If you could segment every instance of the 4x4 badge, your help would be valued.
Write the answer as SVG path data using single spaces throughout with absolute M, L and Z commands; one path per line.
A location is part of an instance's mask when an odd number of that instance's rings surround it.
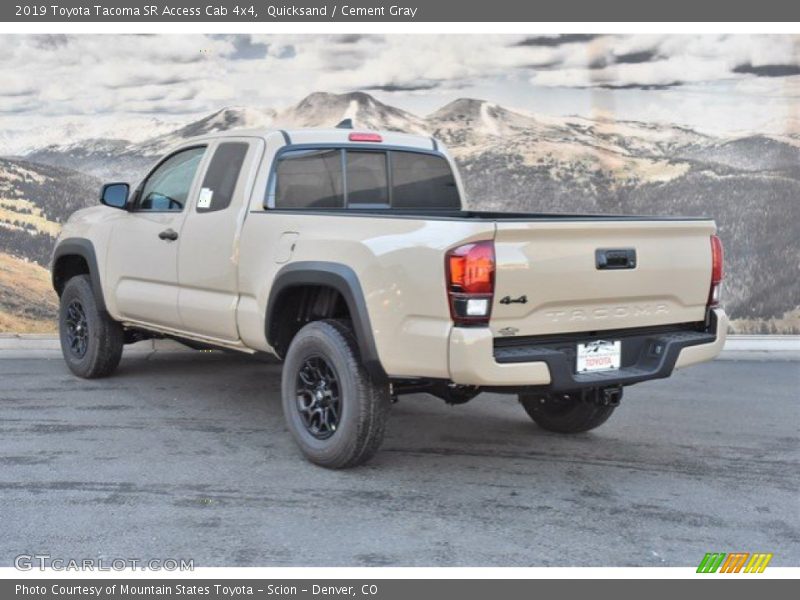
M 526 294 L 514 299 L 509 296 L 503 297 L 498 303 L 506 305 L 514 303 L 525 304 L 529 301 L 528 300 Z

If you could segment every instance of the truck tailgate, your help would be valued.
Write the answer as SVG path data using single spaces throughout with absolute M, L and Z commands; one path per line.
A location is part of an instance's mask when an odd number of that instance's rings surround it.
M 495 299 L 490 325 L 495 335 L 540 335 L 597 331 L 703 321 L 711 277 L 711 253 L 710 236 L 716 231 L 712 220 L 544 220 L 534 221 L 497 221 L 495 241 L 496 263 Z

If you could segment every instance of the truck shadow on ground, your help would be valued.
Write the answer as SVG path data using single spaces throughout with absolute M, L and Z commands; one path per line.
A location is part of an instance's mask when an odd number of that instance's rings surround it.
M 236 433 L 244 431 L 260 432 L 278 437 L 293 451 L 289 434 L 284 425 L 281 401 L 281 364 L 274 360 L 257 357 L 199 352 L 195 354 L 179 354 L 124 359 L 116 375 L 108 379 L 88 382 L 75 379 L 76 391 L 126 390 L 131 397 L 126 399 L 126 407 L 130 409 L 133 398 L 139 398 L 174 411 L 172 415 L 161 415 L 171 421 L 178 419 L 194 421 L 197 428 L 202 422 L 215 421 L 207 426 L 209 431 Z M 591 445 L 596 453 L 611 441 L 630 460 L 630 453 L 623 438 L 615 435 L 610 438 L 594 433 L 566 436 L 545 432 L 533 423 L 512 395 L 482 394 L 468 404 L 449 406 L 439 399 L 423 393 L 401 397 L 392 409 L 383 448 L 373 462 L 385 469 L 394 463 L 414 462 L 418 470 L 428 461 L 458 456 L 471 457 L 472 462 L 484 457 L 529 459 L 542 458 L 541 451 L 577 450 Z M 107 401 L 85 410 L 111 410 Z
M 628 390 L 626 399 L 609 421 L 595 431 L 574 435 L 553 434 L 540 429 L 528 418 L 514 396 L 484 393 L 466 405 L 450 406 L 436 398 L 423 394 L 404 396 L 393 406 L 383 447 L 366 469 L 412 466 L 419 473 L 429 469 L 435 473 L 445 465 L 457 465 L 471 470 L 503 460 L 505 471 L 513 464 L 535 463 L 540 470 L 549 464 L 563 470 L 576 467 L 621 469 L 630 473 L 639 471 L 697 477 L 715 476 L 740 481 L 750 479 L 749 470 L 740 466 L 744 455 L 760 468 L 759 478 L 772 475 L 777 483 L 786 480 L 782 462 L 756 460 L 764 448 L 746 448 L 722 439 L 712 440 L 713 452 L 704 456 L 697 453 L 700 442 L 682 443 L 658 420 L 663 404 L 654 404 L 648 396 L 670 395 L 667 381 Z M 281 364 L 275 359 L 234 354 L 200 352 L 124 359 L 117 376 L 101 382 L 85 382 L 87 390 L 114 382 L 159 405 L 162 418 L 192 430 L 233 436 L 246 432 L 263 435 L 258 444 L 268 443 L 285 457 L 316 469 L 300 457 L 284 424 L 281 402 Z M 107 401 L 94 408 L 110 411 Z M 645 411 L 647 423 L 638 423 Z M 242 443 L 227 439 L 226 445 Z

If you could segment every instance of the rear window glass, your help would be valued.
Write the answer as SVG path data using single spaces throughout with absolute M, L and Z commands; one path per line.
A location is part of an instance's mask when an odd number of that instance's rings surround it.
M 348 150 L 346 154 L 347 158 L 346 163 L 347 206 L 389 206 L 389 196 L 386 152 L 362 152 Z
M 269 205 L 281 209 L 297 209 L 380 208 L 442 210 L 460 209 L 460 198 L 454 175 L 447 160 L 439 155 L 410 151 L 331 148 L 289 150 L 279 156 L 274 176 L 269 189 Z
M 408 152 L 391 152 L 392 176 L 392 207 L 400 209 L 426 208 L 447 209 L 460 209 L 460 200 L 458 190 L 450 165 L 444 158 L 438 156 Z
M 344 208 L 344 196 L 342 186 L 342 174 L 341 151 L 337 149 L 292 151 L 282 154 L 277 165 L 275 187 L 275 208 Z
M 215 152 L 205 175 L 198 199 L 197 206 L 197 212 L 211 212 L 225 209 L 230 205 L 248 148 L 248 144 L 239 142 L 220 143 Z

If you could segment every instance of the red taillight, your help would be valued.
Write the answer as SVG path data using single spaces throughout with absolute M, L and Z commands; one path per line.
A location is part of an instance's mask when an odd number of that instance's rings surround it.
M 495 265 L 494 241 L 481 241 L 460 246 L 449 251 L 446 256 L 446 267 L 448 296 L 451 314 L 455 325 L 483 325 L 489 322 L 494 289 Z
M 382 136 L 376 133 L 361 133 L 353 132 L 355 133 L 350 133 L 348 139 L 352 142 L 382 142 Z
M 723 279 L 724 273 L 723 265 L 724 259 L 724 253 L 722 244 L 720 238 L 715 235 L 711 235 L 711 242 L 712 269 L 710 290 L 707 304 L 710 306 L 718 306 L 720 299 L 720 285 Z

